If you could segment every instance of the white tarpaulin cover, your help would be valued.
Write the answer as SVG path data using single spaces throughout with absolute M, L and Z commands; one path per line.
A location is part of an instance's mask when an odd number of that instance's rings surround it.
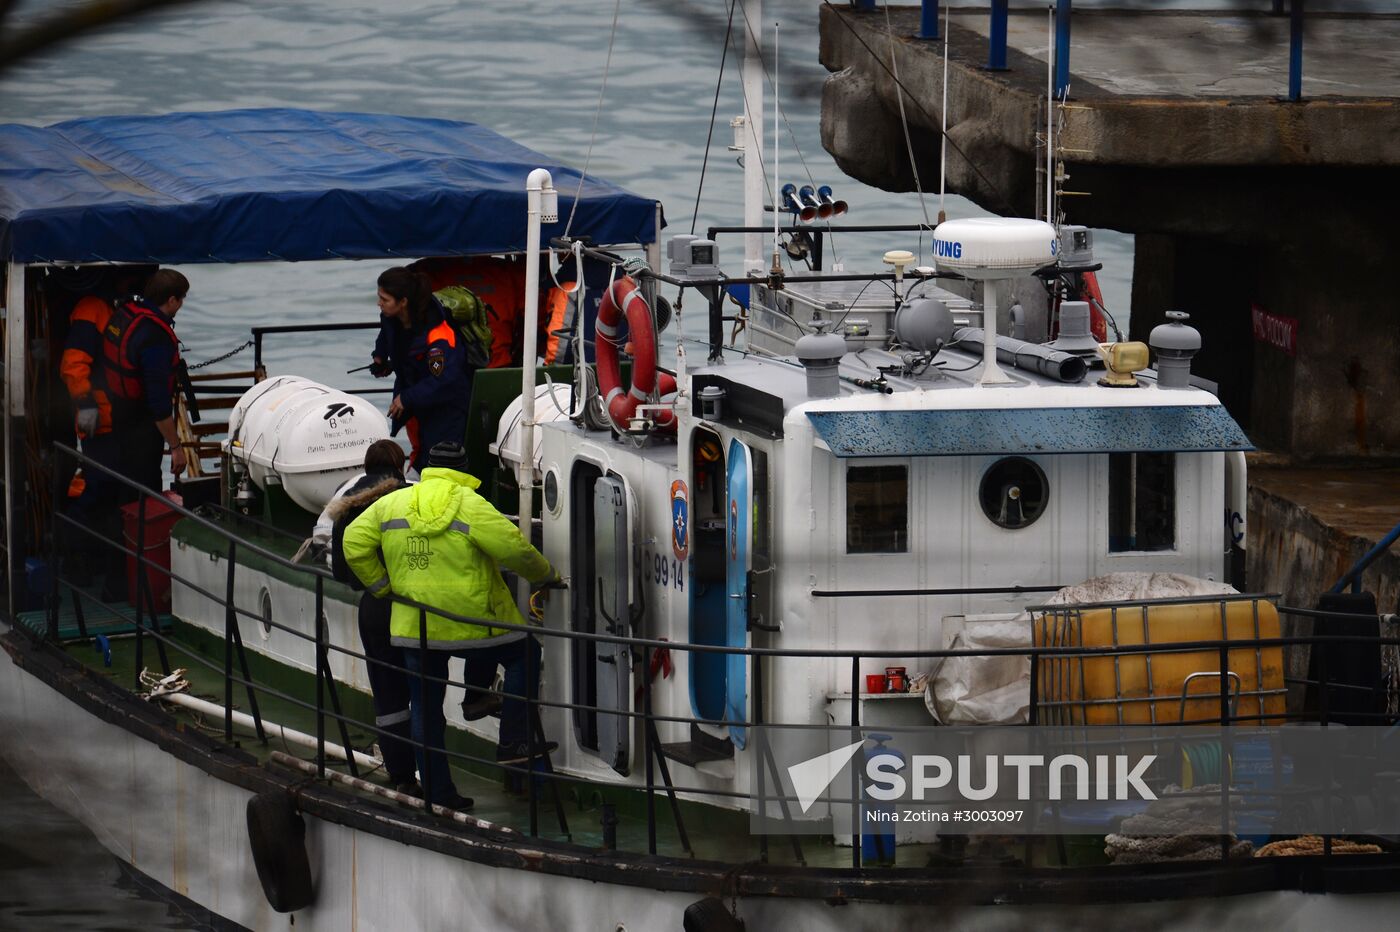
M 1026 724 L 1030 699 L 1030 656 L 948 657 L 937 667 L 925 691 L 925 703 L 936 720 L 947 725 L 991 724 Z M 1077 604 L 1231 594 L 1237 591 L 1227 584 L 1171 573 L 1122 572 L 1102 576 L 1060 590 L 1043 601 L 1048 605 Z M 967 616 L 963 630 L 955 634 L 949 649 L 981 650 L 1032 646 L 1032 626 L 1029 612 L 1013 616 L 1003 615 Z

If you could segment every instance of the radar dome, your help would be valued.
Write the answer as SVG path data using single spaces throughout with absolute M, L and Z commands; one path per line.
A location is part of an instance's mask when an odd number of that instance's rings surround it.
M 934 231 L 934 252 L 939 270 L 955 272 L 974 279 L 1007 279 L 1029 274 L 1056 261 L 1059 243 L 1055 228 L 1046 222 L 1019 218 L 967 218 L 942 222 Z

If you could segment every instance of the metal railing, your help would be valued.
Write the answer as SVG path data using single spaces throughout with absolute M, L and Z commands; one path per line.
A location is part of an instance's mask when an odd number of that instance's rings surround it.
M 1287 95 L 1290 101 L 1301 101 L 1305 0 L 1270 0 L 1269 11 L 1274 16 L 1289 16 L 1289 42 L 1288 51 L 1289 71 Z M 1054 91 L 1056 98 L 1063 99 L 1068 93 L 1070 82 L 1070 67 L 1072 0 L 1054 0 L 1055 32 Z M 988 51 L 987 69 L 994 71 L 1009 70 L 1007 52 L 1009 0 L 989 0 Z M 940 39 L 940 0 L 921 0 L 920 26 L 916 36 L 921 39 Z M 861 11 L 873 12 L 877 6 L 874 0 L 856 0 L 855 7 Z M 1245 4 L 1243 9 L 1255 9 L 1263 4 Z M 1045 5 L 1039 4 L 1035 9 L 1043 9 Z
M 1030 670 L 1030 723 L 1042 724 L 1065 706 L 1042 686 L 1046 665 L 1106 659 L 1198 652 L 1218 655 L 1217 692 L 1190 693 L 1190 700 L 1216 695 L 1220 715 L 1199 721 L 1217 724 L 1307 720 L 1328 723 L 1338 690 L 1358 689 L 1329 679 L 1329 655 L 1355 646 L 1400 648 L 1400 638 L 1321 634 L 1283 637 L 1251 637 L 1094 646 L 1042 639 L 1028 646 L 989 649 L 895 650 L 883 646 L 864 649 L 802 649 L 722 646 L 481 620 L 397 596 L 393 599 L 419 612 L 421 648 L 426 650 L 426 619 L 429 612 L 457 622 L 521 631 L 534 638 L 626 645 L 641 660 L 640 708 L 613 708 L 593 703 L 541 698 L 536 691 L 540 670 L 528 669 L 526 694 L 500 693 L 502 697 L 525 702 L 528 710 L 527 753 L 524 764 L 510 764 L 465 752 L 408 742 L 423 753 L 440 753 L 458 764 L 497 769 L 524 782 L 531 837 L 540 834 L 541 788 L 548 791 L 561 836 L 572 839 L 560 793 L 560 787 L 620 787 L 645 794 L 648 854 L 658 853 L 658 794 L 664 794 L 683 850 L 694 853 L 683 821 L 681 798 L 728 805 L 796 802 L 796 797 L 768 790 L 769 777 L 777 787 L 778 770 L 769 746 L 758 742 L 756 793 L 675 782 L 662 749 L 658 725 L 703 725 L 718 728 L 749 728 L 790 724 L 768 718 L 765 693 L 776 662 L 820 659 L 849 665 L 849 708 L 850 728 L 860 728 L 862 711 L 862 661 L 903 659 L 940 662 L 948 658 L 1025 657 Z M 330 663 L 331 653 L 417 678 L 421 692 L 427 682 L 456 686 L 457 681 L 385 662 L 329 639 L 325 613 L 328 572 L 324 566 L 297 564 L 281 554 L 231 533 L 225 526 L 162 498 L 163 504 L 194 524 L 219 536 L 227 569 L 222 593 L 211 591 L 150 559 L 142 549 L 125 549 L 136 567 L 135 620 L 136 688 L 139 692 L 146 640 L 153 640 L 162 671 L 171 672 L 171 655 L 222 678 L 225 740 L 233 741 L 235 692 L 244 690 L 259 741 L 268 741 L 257 696 L 269 696 L 315 716 L 316 774 L 327 774 L 327 727 L 337 728 L 351 775 L 358 775 L 350 729 L 384 737 L 398 737 L 374 724 L 345 714 Z M 753 688 L 748 719 L 657 714 L 652 705 L 651 660 L 656 651 L 744 656 Z M 541 713 L 543 709 L 614 716 L 640 728 L 645 767 L 643 784 L 623 784 L 555 771 L 546 752 Z M 1262 712 L 1263 697 L 1278 690 L 1259 690 L 1260 712 L 1252 715 L 1238 705 L 1242 694 L 1221 671 L 1229 671 L 1231 653 L 1316 646 L 1316 680 L 1289 679 L 1290 685 L 1309 684 L 1317 689 L 1318 707 L 1314 715 Z M 235 593 L 240 554 L 251 554 L 282 569 L 305 575 L 314 604 L 315 632 L 311 634 L 236 605 Z M 239 628 L 244 618 L 314 645 L 315 696 L 309 698 L 254 681 Z M 149 582 L 151 573 L 163 574 L 223 612 L 223 663 L 216 663 L 156 624 L 156 605 Z M 49 622 L 37 636 L 59 642 L 58 612 L 60 592 L 66 588 L 75 605 L 93 597 L 60 571 L 58 532 L 50 546 Z M 73 458 L 87 470 L 101 471 L 137 497 L 137 548 L 144 546 L 147 502 L 157 496 L 65 446 L 55 445 L 56 456 Z M 827 800 L 852 806 L 852 869 L 863 866 L 858 813 L 866 801 L 854 776 L 850 797 Z M 1082 606 L 1030 606 L 1033 619 L 1094 608 Z M 1253 602 L 1256 616 L 1264 595 L 1206 597 L 1222 609 L 1236 602 Z M 1280 614 L 1321 619 L 1359 616 L 1280 607 Z M 55 525 L 100 540 L 100 534 L 59 514 Z M 1131 610 L 1142 611 L 1199 599 L 1134 602 Z M 1380 710 L 1348 713 L 1353 720 L 1393 721 Z M 760 861 L 769 860 L 768 836 L 758 835 Z M 432 799 L 431 779 L 424 767 L 425 798 Z M 805 864 L 796 836 L 791 841 L 796 859 Z M 79 637 L 89 636 L 79 613 Z M 604 822 L 604 839 L 616 838 Z M 1330 835 L 1323 848 L 1330 855 Z

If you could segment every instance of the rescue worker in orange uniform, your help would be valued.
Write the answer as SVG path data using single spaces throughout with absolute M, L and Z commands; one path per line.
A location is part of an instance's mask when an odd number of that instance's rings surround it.
M 393 399 L 388 410 L 393 434 L 406 425 L 412 446 L 412 465 L 420 471 L 427 466 L 427 451 L 440 442 L 464 443 L 471 388 L 471 374 L 460 334 L 432 293 L 432 286 L 425 276 L 404 266 L 387 269 L 378 279 L 378 302 L 381 313 L 381 329 L 375 345 L 371 373 L 379 377 L 394 374 Z
M 73 312 L 59 371 L 75 405 L 75 424 L 84 455 L 124 477 L 156 491 L 162 486 L 161 466 L 166 444 L 170 446 L 172 473 L 177 477 L 186 469 L 186 455 L 176 436 L 172 404 L 179 353 L 172 323 L 188 292 L 190 282 L 179 272 L 165 269 L 154 272 L 145 284 L 144 297 L 129 297 L 110 303 L 91 295 L 80 300 Z M 84 488 L 69 511 L 73 520 L 119 545 L 119 506 L 136 500 L 139 492 L 96 469 L 84 470 Z M 115 547 L 106 547 L 104 597 L 116 599 L 124 595 L 124 555 Z

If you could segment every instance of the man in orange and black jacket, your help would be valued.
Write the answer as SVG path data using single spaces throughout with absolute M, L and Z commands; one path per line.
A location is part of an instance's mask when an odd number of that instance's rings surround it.
M 80 300 L 73 312 L 60 370 L 75 407 L 75 426 L 85 455 L 130 480 L 157 491 L 163 483 L 162 464 L 166 444 L 170 445 L 173 475 L 178 476 L 186 467 L 186 457 L 175 432 L 172 401 L 179 356 L 172 323 L 189 289 L 189 282 L 180 272 L 164 269 L 155 272 L 146 283 L 145 295 L 108 302 L 91 295 Z M 96 469 L 84 470 L 82 490 L 69 511 L 74 521 L 118 545 L 120 541 L 119 506 L 136 500 L 139 492 Z M 116 599 L 124 595 L 123 554 L 115 547 L 106 547 L 104 597 Z

